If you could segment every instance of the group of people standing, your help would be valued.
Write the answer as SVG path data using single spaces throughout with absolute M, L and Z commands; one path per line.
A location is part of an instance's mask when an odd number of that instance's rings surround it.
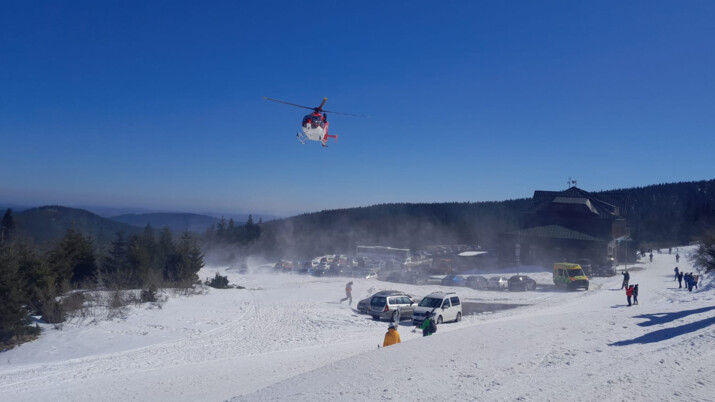
M 674 270 L 675 274 L 675 280 L 677 280 L 679 284 L 679 288 L 683 288 L 683 281 L 685 281 L 685 287 L 691 292 L 693 288 L 697 289 L 700 278 L 700 275 L 694 274 L 692 272 L 686 273 L 678 270 L 680 269 L 676 266 Z
M 626 289 L 626 294 L 627 298 L 628 306 L 634 305 L 638 305 L 638 284 L 634 284 L 636 285 L 629 285 Z M 631 300 L 632 298 L 633 302 L 632 304 Z
M 638 284 L 629 285 L 630 277 L 629 271 L 625 270 L 622 272 L 623 280 L 621 289 L 625 288 L 628 305 L 629 307 L 633 304 L 638 305 Z
M 389 346 L 401 342 L 400 334 L 397 329 L 399 325 L 399 322 L 394 321 L 389 324 L 388 330 L 385 335 L 383 345 L 383 347 Z M 417 329 L 421 329 L 424 336 L 430 336 L 436 332 L 436 323 L 433 318 L 434 312 L 433 310 L 423 321 L 421 325 L 415 327 L 411 332 L 416 332 Z

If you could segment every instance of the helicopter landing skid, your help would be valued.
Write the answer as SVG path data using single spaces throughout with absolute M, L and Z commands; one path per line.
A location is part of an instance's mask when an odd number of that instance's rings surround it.
M 307 138 L 304 133 L 298 132 L 296 135 L 297 138 L 301 144 L 305 144 L 305 142 Z

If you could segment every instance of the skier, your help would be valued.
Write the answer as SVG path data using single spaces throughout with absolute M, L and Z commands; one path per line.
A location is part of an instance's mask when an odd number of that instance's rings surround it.
M 386 333 L 384 338 L 383 347 L 386 347 L 394 344 L 401 343 L 400 335 L 397 329 L 397 323 L 391 322 Z
M 353 282 L 351 281 L 347 283 L 345 289 L 346 297 L 340 300 L 340 304 L 341 303 L 344 301 L 349 300 L 349 305 L 351 305 L 352 301 L 352 294 L 351 296 Z
M 649 255 L 650 262 L 652 263 L 653 259 L 653 256 L 652 251 Z
M 684 273 L 682 271 L 678 273 L 678 276 L 679 288 L 682 288 L 682 282 L 684 277 Z
M 674 280 L 678 281 L 679 272 L 679 268 L 676 266 L 674 269 L 675 274 L 675 278 Z
M 676 259 L 676 263 L 680 262 L 679 261 L 679 257 L 680 259 L 679 254 L 676 253 L 676 257 L 675 255 Z
M 638 284 L 635 284 L 633 290 L 633 303 L 634 305 L 638 305 Z

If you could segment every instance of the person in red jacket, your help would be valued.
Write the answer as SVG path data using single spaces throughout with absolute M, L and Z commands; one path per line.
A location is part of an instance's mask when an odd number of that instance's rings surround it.
M 628 306 L 631 306 L 632 305 L 631 300 L 633 294 L 634 288 L 634 287 L 635 286 L 631 285 L 626 288 L 626 294 L 627 298 Z

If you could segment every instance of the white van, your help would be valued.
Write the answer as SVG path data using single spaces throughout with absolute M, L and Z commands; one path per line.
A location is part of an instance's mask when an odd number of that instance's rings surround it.
M 462 317 L 462 307 L 461 300 L 455 292 L 433 292 L 424 297 L 413 311 L 412 318 L 413 325 L 421 325 L 424 320 L 429 314 L 433 314 L 433 318 L 437 324 L 450 321 L 459 322 Z

